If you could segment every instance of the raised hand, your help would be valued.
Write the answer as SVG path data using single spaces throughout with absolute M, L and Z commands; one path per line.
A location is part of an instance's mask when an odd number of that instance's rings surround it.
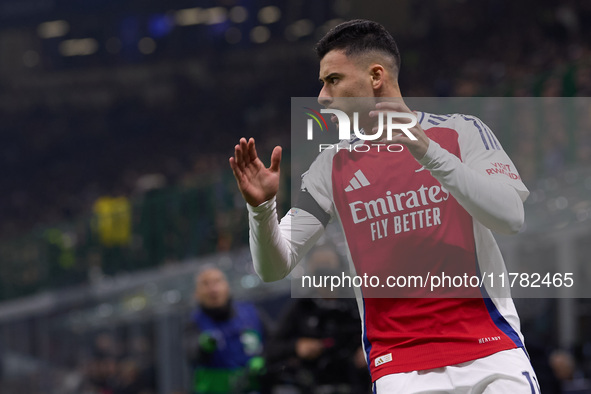
M 412 140 L 402 133 L 399 133 L 392 138 L 388 143 L 400 144 L 406 146 L 414 157 L 419 161 L 426 154 L 429 144 L 430 139 L 426 135 L 418 122 L 416 125 L 409 130 L 417 139 L 416 141 Z M 376 104 L 376 110 L 374 110 L 369 113 L 370 117 L 378 117 L 380 112 L 389 112 L 412 113 L 412 112 L 401 99 L 397 100 L 380 102 Z M 400 123 L 405 123 L 409 121 L 405 119 L 399 119 Z
M 257 206 L 273 197 L 277 194 L 279 186 L 280 166 L 282 148 L 277 145 L 274 149 L 271 156 L 271 165 L 267 169 L 257 155 L 254 138 L 250 138 L 247 143 L 246 138 L 241 138 L 239 144 L 235 146 L 235 155 L 228 160 L 232 169 L 238 185 L 238 187 L 246 202 L 252 206 Z

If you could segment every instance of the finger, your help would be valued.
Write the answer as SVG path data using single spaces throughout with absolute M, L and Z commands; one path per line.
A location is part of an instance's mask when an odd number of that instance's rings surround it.
M 238 166 L 239 166 L 241 170 L 244 168 L 244 163 L 242 151 L 240 145 L 236 145 L 235 148 L 235 161 L 237 165 Z
M 229 158 L 229 163 L 232 170 L 234 176 L 239 185 L 240 185 L 241 180 L 242 176 L 242 172 L 236 162 L 234 157 L 230 157 L 232 158 Z
M 231 168 L 233 172 L 235 177 L 238 179 L 241 172 L 238 166 L 234 157 L 230 157 L 229 159 L 229 163 Z
M 402 133 L 400 133 L 396 135 L 393 134 L 392 138 L 389 142 L 392 144 L 396 144 L 407 145 L 411 142 L 414 142 L 407 137 L 407 136 Z
M 251 161 L 254 162 L 257 158 L 258 157 L 257 155 L 254 138 L 250 138 L 250 139 L 248 142 L 248 153 Z
M 369 112 L 370 117 L 377 117 L 380 113 L 391 112 L 396 112 L 411 113 L 410 109 L 403 103 L 393 102 L 381 102 L 376 104 L 376 109 Z
M 392 133 L 392 137 L 394 137 L 400 135 L 404 135 L 404 133 L 399 132 L 401 131 L 393 130 Z M 382 140 L 387 137 L 387 133 L 383 131 L 382 132 L 382 137 L 377 140 Z M 372 128 L 372 131 L 374 134 L 378 132 L 378 128 L 377 126 Z
M 399 110 L 402 112 L 411 112 L 410 110 L 403 101 L 382 101 L 384 102 L 380 102 L 376 103 L 376 108 L 379 109 L 387 109 L 389 108 Z
M 369 112 L 369 116 L 373 118 L 377 117 L 381 114 L 386 114 L 394 112 L 397 113 L 411 113 L 411 111 L 410 110 L 402 109 L 398 107 L 394 108 L 395 107 L 391 108 L 385 108 L 373 110 Z
M 271 157 L 271 164 L 269 169 L 274 172 L 278 172 L 280 168 L 280 164 L 282 155 L 282 149 L 280 146 L 276 146 L 273 151 Z
M 379 123 L 383 126 L 388 125 L 389 128 L 391 124 L 396 130 L 397 128 L 396 132 L 400 133 L 401 129 L 410 130 L 410 132 L 416 135 L 417 133 L 415 128 L 420 128 L 420 124 L 415 113 L 409 112 L 404 112 L 396 111 L 396 114 L 391 113 L 394 111 L 371 111 L 370 116 L 378 116 L 379 113 L 388 114 L 384 117 L 387 119 L 381 118 Z M 376 124 L 372 129 L 373 133 L 377 133 L 379 128 Z M 413 115 L 409 117 L 405 114 L 410 114 Z
M 392 139 L 388 141 L 392 144 L 400 144 L 409 147 L 409 148 L 414 147 L 419 147 L 421 143 L 417 135 L 413 133 L 413 134 L 417 139 L 418 140 L 413 140 L 403 133 L 399 133 L 401 134 L 395 135 L 393 133 Z
M 242 158 L 244 162 L 244 166 L 248 166 L 250 163 L 251 162 L 250 157 L 248 153 L 248 144 L 245 138 L 241 138 L 240 141 L 240 146 L 242 153 Z

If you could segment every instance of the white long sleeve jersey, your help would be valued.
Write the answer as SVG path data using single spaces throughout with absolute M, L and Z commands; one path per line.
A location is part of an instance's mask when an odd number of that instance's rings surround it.
M 329 221 L 336 218 L 343 227 L 352 274 L 378 277 L 381 282 L 377 287 L 363 287 L 356 290 L 363 327 L 363 344 L 373 381 L 387 374 L 442 367 L 484 357 L 499 351 L 523 346 L 518 317 L 511 299 L 486 283 L 482 286 L 460 290 L 452 283 L 443 291 L 429 293 L 433 275 L 480 277 L 487 273 L 497 274 L 506 272 L 503 259 L 491 232 L 516 233 L 524 222 L 523 202 L 529 194 L 514 166 L 489 128 L 477 118 L 460 114 L 439 115 L 417 112 L 418 120 L 430 141 L 426 156 L 417 162 L 407 150 L 397 153 L 375 147 L 358 149 L 365 141 L 357 139 L 341 142 L 338 149 L 323 150 L 302 178 L 302 191 L 297 205 L 278 223 L 274 199 L 255 207 L 249 206 L 250 246 L 256 271 L 266 281 L 281 279 L 287 275 L 318 239 Z M 428 286 L 395 287 L 397 277 L 420 277 Z

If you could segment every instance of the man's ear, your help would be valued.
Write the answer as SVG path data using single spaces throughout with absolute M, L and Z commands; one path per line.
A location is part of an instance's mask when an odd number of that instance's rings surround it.
M 386 75 L 385 70 L 383 66 L 379 64 L 372 64 L 369 68 L 372 87 L 375 90 L 382 88 L 385 82 Z

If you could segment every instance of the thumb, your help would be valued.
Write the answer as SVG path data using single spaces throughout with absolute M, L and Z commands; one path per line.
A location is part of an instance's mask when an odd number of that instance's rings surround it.
M 273 151 L 271 157 L 271 164 L 269 168 L 270 170 L 274 172 L 278 172 L 279 170 L 281 159 L 282 153 L 282 149 L 280 146 L 276 146 Z

